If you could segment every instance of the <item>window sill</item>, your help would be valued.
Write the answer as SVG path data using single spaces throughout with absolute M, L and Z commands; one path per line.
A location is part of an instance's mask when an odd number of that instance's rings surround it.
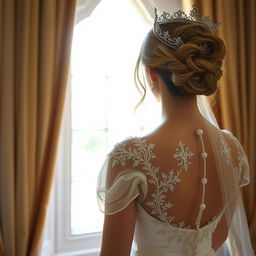
M 83 250 L 79 250 L 70 252 L 60 253 L 54 254 L 54 256 L 99 256 L 100 250 L 99 248 L 92 248 L 94 249 Z

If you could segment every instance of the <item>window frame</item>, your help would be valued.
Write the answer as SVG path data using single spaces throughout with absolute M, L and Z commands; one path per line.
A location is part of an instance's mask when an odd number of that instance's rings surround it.
M 51 255 L 60 256 L 98 256 L 99 254 L 102 235 L 102 232 L 98 232 L 81 235 L 71 235 L 71 183 L 71 138 L 72 134 L 71 121 L 71 72 L 69 72 L 69 77 L 68 81 L 66 99 L 65 103 L 58 148 L 55 174 L 52 194 L 50 202 L 46 229 L 44 235 L 44 239 L 41 250 L 41 256 L 47 256 Z
M 83 251 L 83 255 L 93 256 L 98 254 L 100 246 L 102 234 L 101 232 L 93 233 L 82 235 L 71 235 L 71 210 L 71 164 L 71 138 L 72 134 L 71 121 L 71 79 L 69 79 L 67 91 L 66 108 L 65 114 L 63 122 L 63 128 L 60 140 L 64 144 L 60 148 L 60 154 L 59 161 L 57 169 L 56 200 L 56 210 L 55 214 L 56 226 L 56 251 L 72 251 L 75 247 L 81 254 L 81 250 Z M 74 255 L 74 250 L 71 254 Z M 89 248 L 85 250 L 84 248 Z

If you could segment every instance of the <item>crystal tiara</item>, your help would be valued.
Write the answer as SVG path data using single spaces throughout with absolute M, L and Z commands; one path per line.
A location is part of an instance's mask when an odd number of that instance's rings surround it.
M 161 30 L 160 25 L 165 24 L 176 22 L 191 23 L 200 24 L 207 28 L 211 33 L 215 32 L 220 23 L 215 24 L 210 20 L 209 16 L 205 16 L 201 18 L 198 18 L 197 12 L 198 4 L 194 4 L 192 10 L 190 10 L 190 14 L 188 15 L 183 11 L 179 10 L 172 15 L 168 13 L 164 12 L 159 16 L 158 16 L 156 7 L 155 9 L 154 7 L 155 13 L 154 26 L 153 31 L 155 36 L 162 42 L 168 46 L 173 47 L 171 48 L 178 49 L 181 45 L 185 44 L 184 43 L 181 38 L 182 37 L 172 37 L 170 36 L 168 31 L 165 31 Z

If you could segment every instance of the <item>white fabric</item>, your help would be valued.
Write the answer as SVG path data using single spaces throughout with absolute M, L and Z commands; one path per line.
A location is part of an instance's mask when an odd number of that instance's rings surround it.
M 114 214 L 125 208 L 132 200 L 136 200 L 137 212 L 134 241 L 137 248 L 134 252 L 134 256 L 214 256 L 246 256 L 254 256 L 250 241 L 248 228 L 240 191 L 240 187 L 249 184 L 249 168 L 246 155 L 240 143 L 229 131 L 220 130 L 212 113 L 202 98 L 198 98 L 198 104 L 202 115 L 214 125 L 205 124 L 206 131 L 209 137 L 218 169 L 218 173 L 224 207 L 220 214 L 198 229 L 191 228 L 184 222 L 174 223 L 175 217 L 169 214 L 169 209 L 176 206 L 171 202 L 166 200 L 166 193 L 175 191 L 175 186 L 183 181 L 179 175 L 189 169 L 190 161 L 194 155 L 190 148 L 181 141 L 176 145 L 174 157 L 180 169 L 176 170 L 173 169 L 166 173 L 162 173 L 158 166 L 151 162 L 157 157 L 154 153 L 154 144 L 148 144 L 139 138 L 133 138 L 135 147 L 126 147 L 126 141 L 117 144 L 107 157 L 100 172 L 98 180 L 97 194 L 100 210 L 107 215 Z M 218 223 L 224 215 L 229 231 L 228 237 L 216 253 L 212 248 L 212 235 Z M 147 211 L 141 205 L 149 193 L 153 200 L 148 200 L 146 204 L 151 208 L 151 212 Z M 233 143 L 227 142 L 226 133 Z M 237 150 L 236 158 L 230 153 Z M 154 185 L 155 191 L 152 191 L 152 184 Z M 151 191 L 148 191 L 150 185 Z
M 126 172 L 121 173 L 116 179 L 111 187 L 107 190 L 103 189 L 105 188 L 98 189 L 97 193 L 98 197 L 99 206 L 101 211 L 109 215 L 114 214 L 125 208 L 130 202 L 139 196 L 138 184 L 141 184 L 142 188 L 142 197 L 144 198 L 147 192 L 147 183 L 145 175 L 138 171 L 134 170 L 126 170 Z M 106 166 L 107 162 L 106 161 L 102 170 L 104 170 Z
M 203 227 L 198 230 L 190 229 L 186 229 L 174 227 L 166 224 L 154 218 L 150 215 L 137 203 L 137 218 L 135 234 L 135 240 L 137 243 L 137 248 L 135 254 L 137 256 L 157 256 L 155 255 L 164 256 L 196 256 L 211 256 L 215 255 L 214 250 L 211 249 L 211 236 L 221 218 L 221 215 L 210 223 Z

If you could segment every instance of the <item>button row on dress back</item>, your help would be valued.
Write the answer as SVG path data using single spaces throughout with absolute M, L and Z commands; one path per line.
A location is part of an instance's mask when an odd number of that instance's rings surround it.
M 206 172 L 206 160 L 208 155 L 207 154 L 205 151 L 205 148 L 203 139 L 202 134 L 203 136 L 203 131 L 202 129 L 198 129 L 196 132 L 199 137 L 201 142 L 202 150 L 201 156 L 203 160 L 203 178 L 201 179 L 202 187 L 203 185 L 203 190 L 201 202 L 199 208 L 199 212 L 196 221 L 196 228 L 199 229 L 202 216 L 203 212 L 206 208 L 205 199 L 205 188 L 207 183 Z

